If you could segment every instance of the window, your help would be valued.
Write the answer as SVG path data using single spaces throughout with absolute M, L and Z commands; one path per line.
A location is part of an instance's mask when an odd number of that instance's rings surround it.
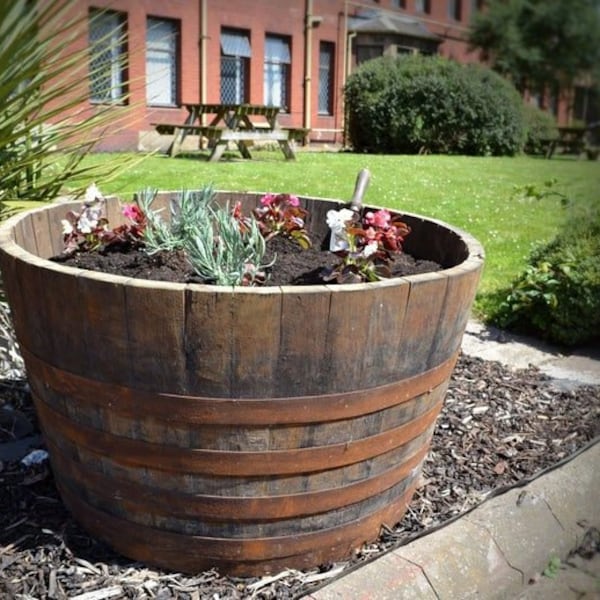
M 148 17 L 147 21 L 146 44 L 146 97 L 148 105 L 177 106 L 178 88 L 178 53 L 179 23 L 173 21 Z
M 462 11 L 461 0 L 448 0 L 448 18 L 459 21 L 461 20 L 461 15 Z
M 357 66 L 369 60 L 377 58 L 383 56 L 383 52 L 384 50 L 383 46 L 373 45 L 356 45 L 356 58 Z
M 333 74 L 334 44 L 330 42 L 320 42 L 319 63 L 318 109 L 318 113 L 322 115 L 333 115 Z
M 600 120 L 600 95 L 596 88 L 581 86 L 575 86 L 574 93 L 573 118 L 586 123 L 592 123 Z M 594 134 L 599 130 L 596 127 Z
M 475 16 L 477 12 L 481 11 L 483 7 L 483 0 L 471 0 L 471 17 Z
M 415 8 L 416 12 L 425 13 L 430 13 L 430 0 L 415 0 Z
M 402 9 L 406 8 L 406 0 L 392 0 L 392 7 L 397 8 L 402 8 Z
M 248 68 L 251 51 L 248 33 L 242 31 L 223 29 L 221 33 L 221 84 L 220 97 L 222 103 L 231 104 L 239 104 L 247 101 Z
M 120 103 L 124 101 L 126 72 L 126 49 L 124 39 L 126 31 L 126 23 L 124 15 L 118 12 L 95 10 L 91 10 L 89 25 L 90 63 L 89 65 L 91 101 L 96 102 L 111 102 Z
M 277 106 L 284 110 L 289 110 L 289 80 L 291 57 L 289 39 L 277 36 L 267 35 L 265 39 L 264 74 L 264 103 L 269 106 Z

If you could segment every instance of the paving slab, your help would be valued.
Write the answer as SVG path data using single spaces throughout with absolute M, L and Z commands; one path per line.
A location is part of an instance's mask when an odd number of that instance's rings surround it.
M 543 475 L 528 484 L 491 498 L 461 518 L 440 529 L 396 549 L 332 582 L 308 596 L 312 600 L 335 600 L 429 598 L 432 591 L 438 600 L 461 600 L 471 598 L 490 600 L 538 599 L 559 600 L 581 599 L 583 592 L 587 600 L 600 600 L 600 590 L 594 570 L 598 568 L 593 561 L 589 568 L 567 563 L 570 552 L 581 542 L 587 529 L 594 527 L 600 530 L 600 468 L 600 443 L 596 443 L 558 468 Z M 550 561 L 557 558 L 566 566 L 555 579 L 541 576 Z M 571 596 L 572 589 L 583 590 L 578 596 Z
M 339 580 L 336 585 L 325 587 L 314 595 L 306 596 L 305 600 L 346 600 L 350 598 L 357 600 L 421 600 L 439 600 L 422 569 L 416 564 L 393 553 L 389 553 L 377 560 L 359 568 L 352 574 Z
M 565 530 L 541 495 L 529 490 L 512 490 L 485 503 L 477 510 L 464 517 L 465 521 L 475 523 L 487 529 L 507 561 L 514 568 L 522 575 L 517 585 L 521 586 L 537 575 L 548 563 L 553 556 L 564 556 L 574 547 L 575 539 L 565 534 Z
M 517 600 L 600 600 L 600 554 L 596 554 L 592 559 L 584 559 L 577 557 L 567 559 L 551 577 L 543 576 L 536 578 L 523 592 L 518 595 Z
M 483 598 L 492 589 L 502 586 L 518 587 L 522 585 L 522 574 L 510 565 L 499 546 L 486 528 L 464 519 L 460 519 L 448 526 L 444 534 L 431 540 L 426 537 L 395 550 L 395 554 L 420 566 L 439 598 Z

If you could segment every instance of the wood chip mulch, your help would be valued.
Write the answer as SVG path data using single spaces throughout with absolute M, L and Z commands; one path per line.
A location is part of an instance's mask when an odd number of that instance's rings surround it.
M 299 598 L 341 574 L 456 517 L 507 487 L 515 486 L 570 457 L 600 435 L 600 386 L 584 386 L 569 390 L 560 388 L 535 368 L 513 371 L 496 363 L 462 355 L 459 360 L 424 468 L 421 483 L 404 520 L 396 528 L 383 531 L 378 542 L 365 547 L 350 561 L 304 572 L 289 570 L 270 577 L 242 579 L 221 576 L 215 569 L 192 576 L 152 569 L 121 557 L 88 535 L 70 517 L 57 494 L 47 461 L 26 468 L 19 459 L 0 462 L 0 598 L 20 600 L 80 600 L 129 599 L 133 600 L 276 599 Z M 0 449 L 15 439 L 17 421 L 28 436 L 39 434 L 29 392 L 16 354 L 3 347 L 0 351 L 0 406 L 5 418 L 0 421 Z M 15 417 L 13 429 L 5 416 L 12 411 Z

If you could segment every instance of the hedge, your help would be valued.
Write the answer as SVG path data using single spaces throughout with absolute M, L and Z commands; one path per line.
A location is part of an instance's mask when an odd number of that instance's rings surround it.
M 463 65 L 441 57 L 430 57 L 418 55 L 404 55 L 396 58 L 384 57 L 368 61 L 349 77 L 344 91 L 349 123 L 349 140 L 354 150 L 378 153 L 447 153 L 473 155 L 512 155 L 522 150 L 525 134 L 521 99 L 515 88 L 500 76 L 489 69 L 478 65 Z

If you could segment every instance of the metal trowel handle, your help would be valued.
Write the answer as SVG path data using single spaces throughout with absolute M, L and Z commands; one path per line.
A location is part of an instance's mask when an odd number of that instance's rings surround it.
M 355 187 L 350 206 L 351 209 L 356 212 L 360 212 L 362 208 L 362 201 L 367 188 L 369 184 L 371 175 L 369 169 L 364 168 L 359 171 L 356 181 Z

